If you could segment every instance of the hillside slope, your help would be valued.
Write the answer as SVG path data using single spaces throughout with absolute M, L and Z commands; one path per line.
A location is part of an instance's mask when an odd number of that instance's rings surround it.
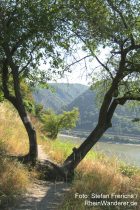
M 56 112 L 59 112 L 64 110 L 69 111 L 74 107 L 78 108 L 80 112 L 80 118 L 78 123 L 76 129 L 81 130 L 88 131 L 93 130 L 97 123 L 99 111 L 99 103 L 97 106 L 97 99 L 96 94 L 95 92 L 90 90 L 87 86 L 79 84 L 72 84 L 56 83 L 52 83 L 51 85 L 55 90 L 55 92 L 51 92 L 51 90 L 45 89 L 37 89 L 33 94 L 36 102 L 39 103 L 43 104 L 44 107 L 48 109 L 52 109 Z M 128 107 L 127 104 L 124 106 L 118 106 L 118 107 L 115 113 L 112 121 L 114 126 L 107 131 L 110 133 L 121 135 L 125 134 L 126 135 L 140 135 L 140 128 L 139 123 L 136 123 L 132 122 L 133 119 L 139 117 L 140 109 L 139 107 Z
M 66 108 L 66 110 L 70 110 L 74 107 L 80 108 L 79 109 L 80 113 L 80 119 L 78 123 L 76 128 L 78 129 L 85 130 L 91 130 L 96 126 L 98 118 L 99 110 L 99 104 L 97 107 L 97 100 L 95 92 L 94 92 L 90 90 L 86 90 L 86 91 L 69 104 Z M 128 134 L 139 135 L 140 133 L 140 128 L 139 123 L 136 123 L 132 122 L 132 120 L 140 115 L 139 112 L 139 107 L 135 108 L 131 108 L 126 105 L 124 106 L 118 106 L 118 107 L 115 113 L 112 121 L 113 123 L 113 127 L 109 129 L 109 133 L 110 132 L 116 133 L 120 135 L 123 134 Z
M 85 91 L 89 88 L 88 87 L 84 85 L 78 84 L 74 84 L 56 83 L 51 83 L 50 86 L 54 89 L 53 93 L 51 90 L 47 89 L 36 89 L 36 90 L 33 94 L 34 98 L 36 102 L 41 104 L 47 109 L 52 109 L 56 112 L 57 112 L 63 107 L 67 105 L 73 101 L 76 98 L 80 95 Z

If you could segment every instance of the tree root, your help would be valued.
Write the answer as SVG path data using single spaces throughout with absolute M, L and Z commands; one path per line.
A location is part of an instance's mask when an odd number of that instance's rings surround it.
M 48 160 L 47 160 L 42 163 L 43 162 L 38 162 L 37 165 L 37 169 L 40 173 L 41 171 L 41 179 L 49 181 L 57 181 L 70 182 L 72 181 L 74 177 L 74 173 L 70 172 L 72 173 L 67 174 L 63 171 L 62 167 L 61 167 L 58 165 Z
M 34 160 L 36 161 L 31 160 L 29 155 L 28 154 L 24 156 L 13 156 L 11 155 L 5 156 L 11 159 L 16 160 L 22 163 L 23 164 L 25 164 L 35 168 L 39 173 L 40 175 L 40 179 L 48 181 L 59 181 L 68 182 L 72 182 L 74 178 L 74 171 L 71 171 L 67 173 L 64 171 L 63 167 L 60 166 L 50 161 L 51 160 L 40 161 Z
M 36 167 L 37 160 L 36 159 L 32 159 L 29 154 L 22 156 L 9 155 L 5 154 L 6 155 L 2 155 L 10 159 L 19 161 L 20 162 L 23 164 L 27 164 L 34 167 L 35 165 Z

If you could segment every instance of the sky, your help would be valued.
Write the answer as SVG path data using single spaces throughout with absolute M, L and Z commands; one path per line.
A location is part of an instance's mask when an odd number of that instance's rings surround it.
M 91 85 L 92 81 L 92 78 L 93 74 L 98 76 L 98 74 L 100 66 L 96 59 L 92 57 L 89 57 L 73 65 L 71 65 L 71 73 L 66 72 L 63 77 L 64 78 L 57 78 L 57 82 L 58 83 L 76 83 L 86 85 Z M 106 57 L 106 56 L 109 52 L 109 49 L 102 49 L 101 47 L 100 52 L 99 59 L 102 61 L 104 61 Z M 84 52 L 80 50 L 76 56 L 77 56 L 76 59 L 79 60 L 87 55 Z M 72 63 L 76 61 L 71 58 L 68 63 Z M 41 67 L 42 68 L 46 68 L 46 66 L 42 64 Z M 56 81 L 53 81 L 53 80 L 49 82 L 56 82 Z

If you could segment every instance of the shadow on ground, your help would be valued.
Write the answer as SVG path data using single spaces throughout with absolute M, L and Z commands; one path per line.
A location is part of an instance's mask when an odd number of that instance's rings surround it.
M 66 193 L 70 188 L 70 184 L 62 182 L 52 183 L 51 182 L 39 181 L 41 183 L 35 183 L 32 189 L 32 192 L 28 192 L 24 198 L 18 203 L 17 207 L 7 209 L 10 210 L 54 210 L 59 209 L 59 207 L 63 201 L 64 200 L 64 196 Z

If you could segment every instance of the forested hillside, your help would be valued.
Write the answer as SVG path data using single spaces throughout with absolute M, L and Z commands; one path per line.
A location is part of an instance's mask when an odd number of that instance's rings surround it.
M 53 92 L 52 90 L 44 89 L 39 89 L 34 92 L 34 96 L 35 100 L 37 103 L 41 103 L 45 108 L 54 110 L 55 112 L 59 112 L 63 110 L 67 110 L 68 111 L 72 110 L 73 106 L 78 108 L 80 112 L 80 116 L 76 129 L 81 130 L 92 130 L 96 125 L 98 119 L 99 107 L 98 100 L 95 91 L 89 89 L 88 86 L 83 85 L 79 84 L 70 84 L 58 83 L 56 84 L 54 83 L 50 85 L 53 87 Z M 138 118 L 139 114 L 139 107 L 133 107 L 135 106 L 130 107 L 127 103 L 125 106 L 118 106 L 114 115 L 112 123 L 113 127 L 108 130 L 108 132 L 112 132 L 120 135 L 122 134 L 126 134 L 139 135 L 140 133 L 140 126 L 138 122 L 133 122 L 133 119 Z
M 83 93 L 83 94 L 76 98 L 73 102 L 68 105 L 66 109 L 69 110 L 70 110 L 74 107 L 75 107 L 79 108 L 80 114 L 80 119 L 77 125 L 77 129 L 88 130 L 92 130 L 96 125 L 98 118 L 99 109 L 99 105 L 97 105 L 97 100 L 98 100 L 94 91 L 88 90 Z M 140 116 L 139 107 L 133 107 L 135 106 L 130 107 L 129 104 L 124 105 L 126 106 L 118 106 L 118 108 L 117 108 L 113 118 L 112 123 L 113 126 L 107 131 L 119 134 L 140 134 L 140 124 L 137 122 L 133 122 L 134 119 L 139 117 Z
M 61 108 L 67 105 L 73 101 L 76 98 L 80 95 L 86 90 L 88 89 L 88 87 L 84 85 L 79 84 L 75 84 L 57 83 L 51 83 L 50 85 L 51 89 L 36 89 L 33 94 L 34 98 L 37 103 L 41 103 L 44 107 L 44 108 L 48 109 L 52 109 L 56 112 L 60 111 Z

